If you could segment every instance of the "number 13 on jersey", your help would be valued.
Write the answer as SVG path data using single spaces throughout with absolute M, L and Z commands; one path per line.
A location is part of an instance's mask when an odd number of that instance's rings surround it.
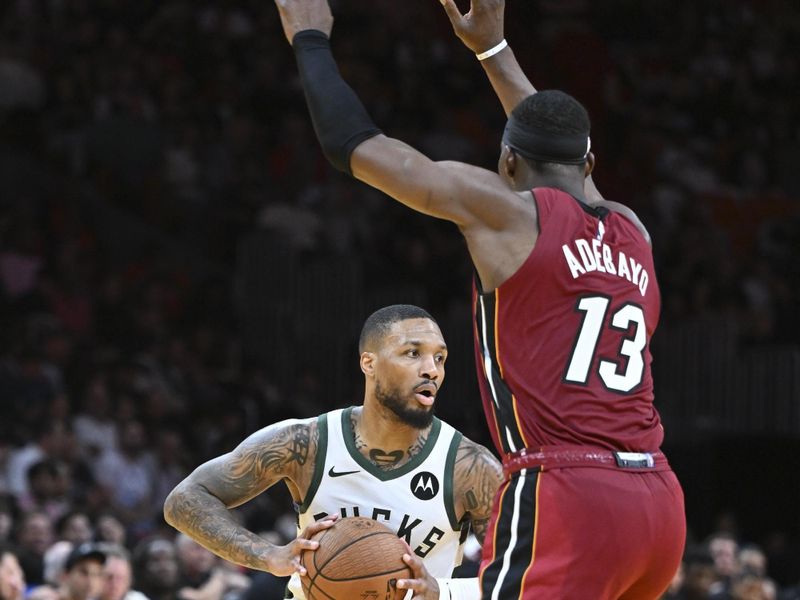
M 567 365 L 564 381 L 568 383 L 586 384 L 592 375 L 592 368 L 598 344 L 602 335 L 609 335 L 607 328 L 622 334 L 622 342 L 617 352 L 618 361 L 603 359 L 599 360 L 596 371 L 606 387 L 614 391 L 628 393 L 641 383 L 645 365 L 643 356 L 647 341 L 644 313 L 640 306 L 630 303 L 624 304 L 613 312 L 608 326 L 604 327 L 610 303 L 610 297 L 596 295 L 581 297 L 576 304 L 576 311 L 583 313 L 582 323 L 576 337 L 575 343 Z M 627 364 L 623 364 L 623 357 L 627 359 Z

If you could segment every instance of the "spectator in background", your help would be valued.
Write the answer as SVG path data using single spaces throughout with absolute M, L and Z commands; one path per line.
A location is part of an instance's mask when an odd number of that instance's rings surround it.
M 219 600 L 231 593 L 239 594 L 250 587 L 251 579 L 231 569 L 230 565 L 221 560 L 211 552 L 181 532 L 177 537 L 175 541 L 181 577 L 181 583 L 180 596 L 188 600 L 201 597 L 205 600 Z
M 0 600 L 22 600 L 24 596 L 25 586 L 24 574 L 17 559 L 16 555 L 10 546 L 0 541 Z
M 209 580 L 218 564 L 218 557 L 214 554 L 181 532 L 175 539 L 175 547 L 177 555 L 180 573 L 180 581 L 183 586 L 198 587 Z
M 44 582 L 44 555 L 46 551 L 54 541 L 54 528 L 51 518 L 43 512 L 32 512 L 22 516 L 17 531 L 16 537 L 18 548 L 18 558 L 25 573 L 28 584 L 38 585 Z
M 34 440 L 22 447 L 12 452 L 8 464 L 8 482 L 10 491 L 18 498 L 24 498 L 30 491 L 27 474 L 29 469 L 35 464 L 49 458 L 56 459 L 62 458 L 67 453 L 72 440 L 72 434 L 70 426 L 62 420 L 48 420 L 38 424 Z
M 734 600 L 777 600 L 777 590 L 773 581 L 755 575 L 747 574 L 735 578 L 731 581 L 730 588 L 730 595 L 724 597 L 727 599 Z M 711 598 L 718 597 L 712 595 Z
M 92 464 L 96 461 L 105 453 L 115 450 L 117 445 L 117 424 L 112 418 L 110 408 L 110 395 L 106 372 L 101 371 L 92 376 L 85 388 L 82 397 L 82 406 L 80 412 L 73 418 L 73 426 L 79 446 L 84 457 Z
M 19 507 L 23 512 L 42 511 L 55 521 L 60 519 L 69 511 L 71 504 L 68 494 L 70 484 L 68 470 L 65 464 L 59 460 L 52 458 L 47 458 L 33 464 L 27 471 L 28 490 L 19 497 Z
M 66 562 L 68 557 L 75 547 L 74 544 L 68 541 L 60 540 L 51 545 L 44 554 L 43 560 L 44 568 L 43 572 L 44 586 L 49 586 L 52 590 L 57 591 L 60 585 L 61 578 L 64 572 Z
M 71 551 L 66 560 L 59 587 L 59 600 L 95 600 L 101 592 L 103 584 L 103 568 L 106 557 L 105 553 L 97 546 L 92 544 L 81 544 Z
M 126 547 L 126 533 L 125 528 L 121 521 L 113 514 L 108 513 L 102 513 L 96 520 L 96 541 Z
M 739 567 L 742 573 L 756 575 L 760 577 L 766 577 L 767 573 L 767 559 L 766 555 L 760 547 L 755 545 L 745 545 L 739 550 L 738 559 Z
M 73 510 L 62 516 L 56 523 L 56 530 L 58 538 L 70 542 L 76 546 L 85 543 L 91 542 L 94 538 L 94 530 L 89 516 L 84 512 L 80 510 Z
M 8 494 L 0 494 L 0 543 L 6 542 L 11 538 L 14 527 L 15 515 L 17 512 L 17 505 L 14 497 Z
M 154 518 L 152 500 L 155 487 L 155 468 L 153 454 L 147 450 L 147 436 L 143 424 L 136 420 L 130 420 L 121 425 L 119 444 L 119 449 L 105 452 L 96 465 L 95 474 L 100 484 L 105 488 L 111 507 L 134 537 L 140 537 L 150 532 L 154 525 Z
M 708 551 L 713 560 L 716 579 L 710 590 L 710 598 L 726 599 L 731 591 L 731 584 L 733 579 L 740 571 L 737 555 L 738 551 L 738 544 L 734 536 L 727 532 L 722 531 L 712 534 L 707 541 Z
M 162 511 L 166 497 L 177 484 L 185 478 L 189 471 L 186 466 L 186 451 L 181 434 L 177 431 L 171 429 L 161 428 L 156 434 L 155 475 L 155 486 L 152 510 L 157 513 Z
M 103 588 L 97 600 L 148 600 L 141 592 L 131 589 L 133 578 L 133 570 L 130 555 L 125 548 L 115 545 L 104 545 L 100 546 L 106 554 L 106 559 L 103 570 Z
M 687 549 L 684 559 L 685 565 L 685 580 L 681 589 L 675 592 L 675 597 L 684 600 L 708 600 L 710 589 L 717 579 L 713 560 L 706 546 L 697 546 Z
M 135 549 L 133 554 L 134 576 L 138 589 L 151 600 L 177 600 L 179 585 L 179 566 L 174 546 L 171 541 L 163 538 L 154 538 L 141 541 Z
M 43 361 L 40 350 L 32 341 L 25 339 L 26 333 L 20 332 L 22 340 L 13 340 L 13 350 L 7 353 L 0 365 L 0 416 L 3 422 L 12 422 L 14 426 L 12 432 L 17 442 L 26 443 L 25 448 L 14 451 L 9 460 L 10 492 L 17 494 L 23 492 L 26 486 L 25 474 L 29 466 L 42 458 L 47 454 L 56 455 L 58 451 L 52 452 L 42 442 L 43 430 L 50 420 L 49 408 L 58 391 L 54 389 Z

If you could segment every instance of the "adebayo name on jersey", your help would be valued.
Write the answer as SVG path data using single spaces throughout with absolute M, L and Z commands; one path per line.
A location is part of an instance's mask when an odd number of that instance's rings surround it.
M 445 532 L 435 526 L 431 526 L 421 543 L 414 548 L 414 553 L 421 558 L 425 558 L 441 539 L 444 536 Z M 404 514 L 399 526 L 396 531 L 397 535 L 411 545 L 411 536 L 415 529 L 422 524 L 422 519 L 414 518 L 407 514 Z M 374 508 L 370 517 L 374 520 L 383 523 L 391 528 L 391 519 L 392 513 L 391 509 Z M 342 518 L 364 516 L 369 515 L 361 515 L 358 507 L 352 507 L 348 508 L 339 508 L 339 512 Z M 313 516 L 315 521 L 319 520 L 331 513 L 322 512 Z
M 574 279 L 587 273 L 595 271 L 612 275 L 625 279 L 637 287 L 643 297 L 646 293 L 650 278 L 646 269 L 632 257 L 627 256 L 623 251 L 615 251 L 599 239 L 578 239 L 574 241 L 575 252 L 565 243 L 562 248 L 568 267 Z

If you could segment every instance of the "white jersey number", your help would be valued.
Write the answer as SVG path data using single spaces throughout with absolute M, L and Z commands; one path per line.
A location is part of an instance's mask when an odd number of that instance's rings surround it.
M 644 371 L 644 361 L 643 352 L 647 344 L 644 314 L 642 308 L 634 304 L 625 304 L 613 314 L 610 325 L 612 329 L 627 332 L 632 322 L 635 326 L 633 337 L 626 337 L 620 347 L 619 354 L 627 358 L 627 365 L 623 373 L 618 373 L 619 363 L 607 360 L 600 360 L 597 371 L 606 387 L 614 391 L 629 392 L 641 383 Z M 577 304 L 577 310 L 583 312 L 584 316 L 567 369 L 565 381 L 571 383 L 586 384 L 588 379 L 610 300 L 603 296 L 582 297 Z

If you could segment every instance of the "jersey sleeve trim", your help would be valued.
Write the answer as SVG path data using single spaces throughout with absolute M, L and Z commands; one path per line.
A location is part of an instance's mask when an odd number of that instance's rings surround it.
M 314 463 L 314 470 L 311 482 L 309 488 L 303 501 L 298 508 L 298 512 L 302 514 L 306 512 L 310 506 L 315 496 L 321 482 L 324 472 L 328 443 L 328 431 L 327 414 L 323 414 L 317 418 L 318 438 L 317 450 Z
M 463 436 L 460 432 L 455 431 L 453 436 L 446 456 L 444 476 L 444 491 L 443 498 L 448 518 L 452 529 L 455 531 L 461 530 L 461 525 L 458 520 L 455 508 L 454 485 L 454 476 L 455 462 L 459 446 L 462 440 Z

